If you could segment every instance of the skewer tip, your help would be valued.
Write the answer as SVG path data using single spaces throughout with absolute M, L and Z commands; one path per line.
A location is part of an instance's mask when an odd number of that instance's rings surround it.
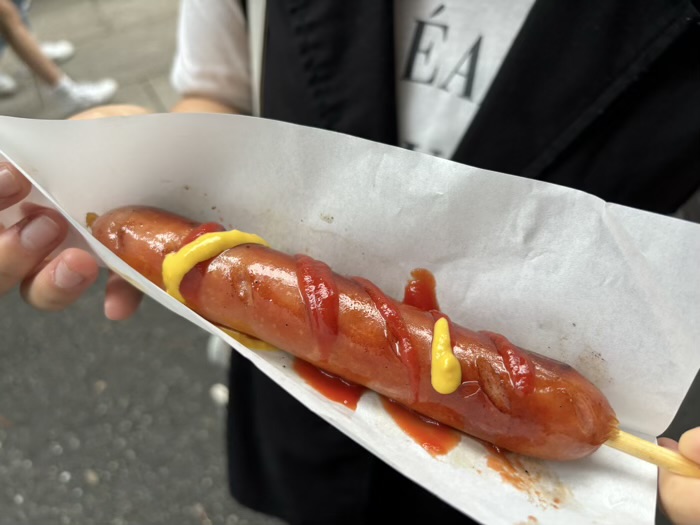
M 691 477 L 700 478 L 700 465 L 693 462 L 676 451 L 670 450 L 631 434 L 618 429 L 616 429 L 606 443 L 606 445 L 675 473 L 685 476 Z

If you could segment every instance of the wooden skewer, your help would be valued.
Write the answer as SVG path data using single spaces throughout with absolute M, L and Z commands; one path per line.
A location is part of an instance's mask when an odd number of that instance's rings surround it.
M 605 444 L 613 448 L 681 475 L 692 477 L 700 478 L 700 465 L 697 464 L 686 458 L 676 451 L 670 450 L 618 429 L 610 439 Z

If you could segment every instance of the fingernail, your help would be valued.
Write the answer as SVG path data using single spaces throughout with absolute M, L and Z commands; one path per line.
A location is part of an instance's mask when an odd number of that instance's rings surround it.
M 0 198 L 8 198 L 18 193 L 21 189 L 20 183 L 12 172 L 8 168 L 4 166 L 0 168 Z
M 64 261 L 60 261 L 56 267 L 53 276 L 55 285 L 60 288 L 65 289 L 75 288 L 85 280 L 82 275 L 70 269 Z
M 31 221 L 20 230 L 20 243 L 25 249 L 34 251 L 45 247 L 52 243 L 58 236 L 60 232 L 60 226 L 53 220 L 45 215 L 40 215 Z

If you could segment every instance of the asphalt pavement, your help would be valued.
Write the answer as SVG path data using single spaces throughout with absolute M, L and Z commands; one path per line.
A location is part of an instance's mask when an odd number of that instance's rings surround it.
M 23 303 L 15 292 L 0 300 L 0 525 L 45 524 L 125 525 L 130 524 L 271 524 L 275 522 L 238 506 L 228 495 L 225 468 L 225 368 L 208 362 L 206 351 L 207 334 L 148 299 L 133 320 L 117 323 L 107 321 L 102 314 L 104 274 L 99 284 L 73 308 L 61 313 L 38 313 Z

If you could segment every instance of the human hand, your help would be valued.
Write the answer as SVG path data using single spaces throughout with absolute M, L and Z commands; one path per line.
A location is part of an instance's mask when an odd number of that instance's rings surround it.
M 659 474 L 659 494 L 665 512 L 672 522 L 677 525 L 700 525 L 700 479 L 681 476 L 662 469 Z M 700 427 L 684 432 L 678 443 L 668 438 L 659 438 L 658 443 L 663 447 L 678 451 L 692 461 L 700 463 Z
M 76 301 L 95 281 L 98 275 L 98 265 L 94 258 L 85 251 L 73 248 L 66 249 L 50 260 L 49 256 L 62 242 L 68 231 L 68 224 L 57 211 L 26 203 L 21 207 L 24 217 L 17 223 L 6 228 L 0 225 L 0 296 L 19 286 L 22 297 L 31 305 L 40 310 L 53 311 L 64 309 Z M 140 302 L 141 293 L 116 276 L 111 276 L 107 284 L 104 310 L 107 317 L 116 320 L 127 318 L 135 312 Z M 31 184 L 10 163 L 0 163 L 0 211 L 24 200 L 31 190 Z
M 140 106 L 128 104 L 111 104 L 109 105 L 99 106 L 88 109 L 72 116 L 71 116 L 69 120 L 89 120 L 113 117 L 120 117 L 151 114 L 152 112 L 150 109 Z

